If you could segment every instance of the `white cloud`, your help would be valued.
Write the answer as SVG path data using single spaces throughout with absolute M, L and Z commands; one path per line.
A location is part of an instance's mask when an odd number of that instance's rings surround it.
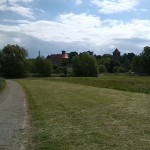
M 82 4 L 82 0 L 75 0 L 75 4 L 80 5 Z
M 140 0 L 91 0 L 92 3 L 98 7 L 100 13 L 109 14 L 118 13 L 126 11 L 136 10 L 137 5 L 138 7 L 139 1 Z
M 26 3 L 30 3 L 34 0 L 1 0 L 0 3 L 1 4 L 8 4 L 6 3 L 11 4 L 15 4 L 21 2 Z
M 150 20 L 138 20 L 136 19 L 126 22 L 114 20 L 103 20 L 98 17 L 92 16 L 93 15 L 81 14 L 77 15 L 70 13 L 72 14 L 67 14 L 61 15 L 58 17 L 56 21 L 45 21 L 47 20 L 34 21 L 18 20 L 18 25 L 14 26 L 6 25 L 0 25 L 0 33 L 3 32 L 9 35 L 9 33 L 15 33 L 15 35 L 29 36 L 37 39 L 42 41 L 53 42 L 74 43 L 83 43 L 86 45 L 92 45 L 96 47 L 108 47 L 108 49 L 111 45 L 115 45 L 119 44 L 120 40 L 119 39 L 129 40 L 136 39 L 146 40 L 150 40 Z
M 1 0 L 0 3 L 0 11 L 10 11 L 18 14 L 24 17 L 29 17 L 27 18 L 35 19 L 33 15 L 33 11 L 32 9 L 28 7 L 25 7 L 19 3 L 22 3 L 20 2 L 25 3 L 29 3 L 33 1 L 34 0 Z
M 57 21 L 62 23 L 63 24 L 71 26 L 69 27 L 73 26 L 77 28 L 87 28 L 96 27 L 100 27 L 101 23 L 101 22 L 100 18 L 92 15 L 88 15 L 85 13 L 77 15 L 73 14 L 74 13 L 70 13 L 68 14 L 64 14 L 59 16 L 57 20 Z

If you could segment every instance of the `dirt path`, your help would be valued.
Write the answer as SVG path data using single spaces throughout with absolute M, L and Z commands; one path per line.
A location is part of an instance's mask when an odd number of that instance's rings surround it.
M 0 95 L 0 150 L 22 150 L 26 149 L 25 146 L 25 137 L 24 139 L 25 130 L 27 126 L 27 120 L 26 105 L 25 96 L 23 91 L 19 84 L 13 81 L 9 80 L 7 80 L 7 85 L 3 92 Z

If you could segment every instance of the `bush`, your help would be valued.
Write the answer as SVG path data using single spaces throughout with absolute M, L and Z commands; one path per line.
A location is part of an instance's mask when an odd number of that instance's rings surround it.
M 119 66 L 115 66 L 113 69 L 113 73 L 117 73 L 118 67 Z
M 99 73 L 107 73 L 107 70 L 105 66 L 103 65 L 99 65 Z
M 127 71 L 122 67 L 118 67 L 117 72 L 118 73 L 125 73 Z

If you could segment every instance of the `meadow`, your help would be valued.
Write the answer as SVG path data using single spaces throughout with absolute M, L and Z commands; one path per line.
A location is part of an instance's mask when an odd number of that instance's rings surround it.
M 145 92 L 145 88 L 150 81 L 150 78 L 146 77 L 141 78 L 133 77 L 116 77 L 112 79 L 111 77 L 100 77 L 98 78 L 36 78 L 22 79 L 16 80 L 24 87 L 28 101 L 28 111 L 30 118 L 30 127 L 28 136 L 29 140 L 29 144 L 28 149 L 39 150 L 100 150 L 98 149 L 105 150 L 146 150 L 150 149 L 150 94 L 144 94 L 150 92 Z M 110 80 L 110 84 L 120 83 L 120 87 L 128 87 L 128 83 L 135 81 L 135 84 L 131 84 L 130 87 L 136 84 L 142 86 L 143 82 L 144 93 L 138 93 L 140 90 L 133 92 L 133 90 L 127 88 L 126 91 L 121 91 L 122 89 L 117 90 L 115 89 L 109 89 L 108 85 L 104 85 L 104 83 L 109 83 Z M 113 87 L 109 86 L 112 88 L 117 87 L 117 85 Z M 102 87 L 108 87 L 106 88 L 100 88 Z M 126 86 L 122 83 L 127 84 Z
M 5 78 L 0 78 L 0 92 L 3 90 L 6 84 L 5 80 L 3 79 Z
M 143 93 L 150 94 L 150 77 L 146 76 L 145 77 L 139 76 L 118 76 L 112 75 L 114 76 L 101 76 L 97 78 L 87 77 L 77 77 L 59 78 L 50 78 L 48 79 L 58 81 L 72 83 L 83 85 L 93 86 L 96 87 L 112 89 L 115 89 L 123 91 L 128 91 L 132 92 Z

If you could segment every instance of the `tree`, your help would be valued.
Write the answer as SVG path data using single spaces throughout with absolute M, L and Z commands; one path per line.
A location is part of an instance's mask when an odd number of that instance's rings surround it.
M 0 76 L 2 73 L 2 64 L 3 54 L 1 50 L 0 51 Z
M 130 69 L 130 63 L 129 59 L 125 59 L 124 63 L 123 64 L 124 69 L 127 71 L 131 70 Z
M 74 56 L 72 60 L 72 64 L 73 70 L 75 76 L 97 76 L 98 74 L 98 67 L 97 62 L 94 56 L 92 56 L 85 52 L 82 53 L 81 52 L 79 56 Z
M 51 62 L 43 57 L 38 57 L 35 61 L 36 72 L 37 72 L 39 76 L 44 76 L 45 77 L 50 76 L 52 67 Z
M 135 56 L 132 62 L 132 70 L 139 74 L 148 75 L 150 75 L 150 48 L 149 46 L 145 46 L 143 51 L 139 56 Z
M 69 58 L 69 63 L 71 63 L 73 57 L 78 55 L 79 54 L 75 51 L 71 52 L 70 52 L 68 56 Z
M 26 59 L 27 55 L 28 55 L 26 50 L 24 48 L 17 45 L 9 45 L 8 43 L 8 45 L 4 47 L 0 55 L 1 55 L 0 58 L 1 56 L 0 60 L 2 68 L 2 74 L 6 77 L 22 77 L 26 75 L 28 71 L 28 69 Z
M 136 73 L 140 74 L 142 71 L 142 63 L 141 56 L 136 56 L 133 58 L 132 65 L 132 70 Z
M 146 74 L 150 75 L 150 47 L 149 46 L 145 46 L 147 47 L 144 47 L 144 49 L 142 53 L 141 54 L 142 68 L 143 72 Z

